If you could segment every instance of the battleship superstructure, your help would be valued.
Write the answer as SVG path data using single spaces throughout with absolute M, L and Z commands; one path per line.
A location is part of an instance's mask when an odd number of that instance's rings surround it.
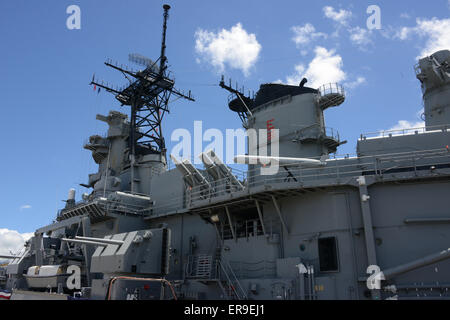
M 279 161 L 280 170 L 274 175 L 262 175 L 260 163 L 249 164 L 247 172 L 237 172 L 226 166 L 212 149 L 199 155 L 204 167 L 198 169 L 190 160 L 173 158 L 175 168 L 169 169 L 160 124 L 172 94 L 192 100 L 190 93 L 186 95 L 174 89 L 174 82 L 167 76 L 165 62 L 165 33 L 169 7 L 165 6 L 162 53 L 158 63 L 134 54 L 133 58 L 147 65 L 143 71 L 133 73 L 107 62 L 112 67 L 134 78 L 134 82 L 121 90 L 107 87 L 94 79 L 92 84 L 114 93 L 119 101 L 131 108 L 131 117 L 115 111 L 96 117 L 110 126 L 106 136 L 91 136 L 85 147 L 98 165 L 98 172 L 90 175 L 86 187 L 92 190 L 76 203 L 74 190 L 70 191 L 65 208 L 59 211 L 53 224 L 38 229 L 19 255 L 12 257 L 6 269 L 6 289 L 12 290 L 12 299 L 66 299 L 73 296 L 90 299 L 254 299 L 266 300 L 367 299 L 445 299 L 450 297 L 450 215 L 447 201 L 450 190 L 450 51 L 443 50 L 420 60 L 415 70 L 423 90 L 425 128 L 361 135 L 357 145 L 357 156 L 340 158 L 331 156 L 343 142 L 337 132 L 325 126 L 324 111 L 345 102 L 345 89 L 334 83 L 317 89 L 307 88 L 305 79 L 299 86 L 263 84 L 255 97 L 249 97 L 221 81 L 221 86 L 231 92 L 229 108 L 239 114 L 245 129 L 268 130 L 279 129 L 279 154 L 289 162 Z M 383 273 L 379 283 L 371 280 L 377 265 Z M 79 283 L 71 280 L 77 267 L 80 271 Z

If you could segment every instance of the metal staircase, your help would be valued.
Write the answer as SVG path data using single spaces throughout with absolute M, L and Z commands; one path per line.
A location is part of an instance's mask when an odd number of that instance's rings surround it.
M 248 298 L 247 294 L 236 276 L 229 263 L 226 261 L 217 260 L 218 264 L 220 268 L 220 273 L 222 276 L 219 280 L 219 285 L 223 292 L 225 297 L 230 300 L 247 300 Z
M 247 300 L 248 298 L 246 291 L 245 291 L 228 262 L 221 258 L 220 253 L 220 249 L 217 249 L 216 254 L 214 257 L 210 255 L 193 255 L 189 256 L 185 271 L 186 278 L 199 281 L 207 285 L 209 284 L 216 283 L 221 290 L 225 299 L 230 300 Z

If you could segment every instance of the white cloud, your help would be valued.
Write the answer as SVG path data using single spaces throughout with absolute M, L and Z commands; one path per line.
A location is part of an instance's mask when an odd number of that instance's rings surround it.
M 365 49 L 366 46 L 373 43 L 371 39 L 372 33 L 372 31 L 364 28 L 358 27 L 353 28 L 349 29 L 351 42 L 356 45 L 361 49 Z
M 403 27 L 398 30 L 397 31 L 394 37 L 401 40 L 405 40 L 412 39 L 416 35 L 426 40 L 425 45 L 420 54 L 419 58 L 431 55 L 437 51 L 445 49 L 450 49 L 450 18 L 444 19 L 433 18 L 428 20 L 417 18 L 415 27 Z
M 344 83 L 344 87 L 347 89 L 353 89 L 361 85 L 366 83 L 367 82 L 365 77 L 360 77 L 362 76 L 358 77 L 357 78 L 357 79 L 353 81 Z
M 338 11 L 331 6 L 327 6 L 322 9 L 326 17 L 336 22 L 338 26 L 335 30 L 330 36 L 334 38 L 338 38 L 343 26 L 346 32 L 348 32 L 351 43 L 356 46 L 361 50 L 366 50 L 366 47 L 370 44 L 374 44 L 371 38 L 373 35 L 372 31 L 358 26 L 354 27 L 349 26 L 349 20 L 352 18 L 353 14 L 352 12 L 347 10 L 341 9 Z
M 27 204 L 20 206 L 19 210 L 20 208 L 21 212 L 23 210 L 30 209 L 33 207 L 31 205 Z
M 323 11 L 326 17 L 333 20 L 338 23 L 342 25 L 347 25 L 348 21 L 352 16 L 352 12 L 347 10 L 341 9 L 337 12 L 333 7 L 329 6 L 323 7 Z
M 401 39 L 399 40 L 404 40 L 408 39 L 413 32 L 415 28 L 403 27 L 395 33 L 395 38 Z
M 412 129 L 425 127 L 425 123 L 423 121 L 413 122 L 408 121 L 404 120 L 397 121 L 399 122 L 387 131 L 398 131 Z
M 317 88 L 323 84 L 339 82 L 346 80 L 347 76 L 343 69 L 343 60 L 340 55 L 336 54 L 335 50 L 328 50 L 325 48 L 319 46 L 315 48 L 315 56 L 306 69 L 303 64 L 295 65 L 295 74 L 291 75 L 286 78 L 287 83 L 293 85 L 298 85 L 304 76 L 308 79 L 308 86 L 315 88 Z
M 287 84 L 292 85 L 299 85 L 304 76 L 304 74 L 305 68 L 303 64 L 299 64 L 294 67 L 295 71 L 295 74 L 292 75 L 287 77 L 286 80 Z
M 400 18 L 406 19 L 410 19 L 412 17 L 407 13 L 401 13 L 400 16 Z
M 248 34 L 239 22 L 229 30 L 223 29 L 217 33 L 212 32 L 200 29 L 195 33 L 195 38 L 196 42 L 195 49 L 203 61 L 211 64 L 219 72 L 224 72 L 226 64 L 229 68 L 240 69 L 247 76 L 254 65 L 257 61 L 261 50 L 261 46 L 256 39 L 255 34 Z
M 425 127 L 425 123 L 423 120 L 419 121 L 415 121 L 399 120 L 397 124 L 387 130 L 390 131 L 397 131 L 413 129 L 421 128 Z M 424 108 L 423 108 L 416 112 L 415 116 L 419 119 L 423 119 Z
M 22 249 L 24 244 L 29 238 L 33 236 L 33 233 L 24 233 L 22 234 L 14 230 L 4 229 L 0 229 L 0 254 L 7 255 L 11 255 L 11 253 L 17 253 Z
M 429 20 L 422 20 L 418 19 L 418 34 L 424 38 L 428 39 L 425 47 L 422 52 L 422 56 L 430 55 L 439 50 L 446 49 L 450 49 L 450 19 L 444 19 L 440 20 L 436 18 Z
M 321 37 L 325 39 L 327 38 L 327 34 L 320 32 L 316 32 L 315 28 L 312 24 L 308 23 L 307 23 L 303 26 L 294 26 L 290 29 L 294 32 L 294 36 L 292 39 L 296 44 L 297 46 L 304 45 L 305 45 L 316 39 Z

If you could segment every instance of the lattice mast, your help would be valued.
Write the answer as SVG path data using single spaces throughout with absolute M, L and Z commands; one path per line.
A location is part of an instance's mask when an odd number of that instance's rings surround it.
M 162 130 L 162 121 L 166 113 L 169 113 L 169 101 L 173 94 L 177 98 L 183 98 L 191 101 L 195 101 L 191 95 L 191 91 L 186 94 L 174 88 L 175 81 L 171 79 L 167 70 L 167 58 L 165 54 L 166 48 L 166 36 L 169 5 L 164 5 L 164 16 L 161 50 L 161 56 L 154 62 L 150 59 L 137 54 L 131 54 L 129 57 L 130 61 L 147 67 L 143 70 L 135 71 L 108 60 L 105 65 L 121 72 L 129 82 L 129 85 L 122 88 L 114 88 L 96 80 L 94 76 L 90 84 L 104 89 L 108 92 L 115 94 L 116 99 L 123 105 L 130 106 L 131 110 L 130 123 L 130 135 L 129 143 L 131 172 L 132 178 L 132 192 L 134 191 L 133 180 L 135 161 L 137 155 L 158 154 L 166 160 L 166 148 Z M 159 67 L 156 65 L 159 61 Z

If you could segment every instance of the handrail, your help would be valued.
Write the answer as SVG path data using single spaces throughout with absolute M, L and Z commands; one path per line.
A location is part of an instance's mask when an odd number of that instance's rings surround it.
M 232 263 L 242 279 L 244 277 L 247 278 L 262 278 L 271 277 L 275 276 L 276 272 L 276 261 L 266 260 L 255 262 L 235 261 L 231 261 L 230 264 Z
M 233 291 L 236 295 L 239 300 L 243 299 L 247 300 L 247 295 L 241 285 L 234 272 L 228 262 L 225 261 L 223 262 L 221 260 L 217 260 L 217 262 L 220 266 L 227 279 L 228 283 L 231 287 Z M 236 283 L 243 296 L 241 299 L 241 297 L 234 286 L 232 284 Z M 234 280 L 234 281 L 231 280 L 225 267 L 224 266 L 224 262 L 228 268 L 228 270 L 231 274 Z
M 318 90 L 321 96 L 324 96 L 328 94 L 340 94 L 345 95 L 345 91 L 343 86 L 337 83 L 327 83 L 329 84 L 325 84 L 319 87 Z
M 418 133 L 422 133 L 434 131 L 444 130 L 446 131 L 450 129 L 450 124 L 446 124 L 448 125 L 426 126 L 409 128 L 384 130 L 375 132 L 364 133 L 360 135 L 360 139 L 359 140 L 382 137 L 390 136 L 394 136 L 394 133 L 399 133 L 396 135 L 412 135 Z
M 344 162 L 340 164 L 335 159 L 327 161 L 328 165 L 322 168 L 312 168 L 290 167 L 288 171 L 298 180 L 305 185 L 309 181 L 316 181 L 321 179 L 359 176 L 364 171 L 369 171 L 373 170 L 380 173 L 394 168 L 392 167 L 386 168 L 379 165 L 387 161 L 392 163 L 401 161 L 408 162 L 403 165 L 399 164 L 394 167 L 415 167 L 422 166 L 429 164 L 431 165 L 448 163 L 448 158 L 450 154 L 446 149 L 435 149 L 437 150 L 408 152 L 393 154 L 387 154 L 376 156 L 361 157 L 350 162 Z M 244 184 L 245 188 L 253 187 L 270 183 L 283 182 L 287 177 L 284 171 L 272 176 L 260 176 L 257 169 L 247 171 L 247 176 L 252 178 L 250 180 L 247 178 Z M 220 194 L 226 194 L 226 179 L 222 179 L 217 181 L 213 188 L 209 190 L 209 194 L 205 197 L 208 199 Z M 189 190 L 189 194 L 191 201 L 203 200 L 205 196 L 205 192 L 198 187 L 195 187 Z M 434 159 L 431 162 L 431 158 L 442 158 L 446 159 Z M 332 165 L 333 161 L 337 165 Z
M 133 204 L 120 202 L 113 200 L 88 201 L 82 200 L 78 202 L 72 207 L 60 209 L 57 212 L 57 216 L 59 217 L 63 214 L 70 211 L 75 210 L 94 203 L 104 210 L 108 211 L 121 212 L 125 212 L 125 213 L 138 215 L 143 213 L 149 209 L 140 205 Z M 118 206 L 117 208 L 113 208 L 114 205 Z
M 319 168 L 303 168 L 300 166 L 293 166 L 289 167 L 290 173 L 297 179 L 297 183 L 306 188 L 309 183 L 332 178 L 338 179 L 355 177 L 361 175 L 363 172 L 372 171 L 377 175 L 387 170 L 387 165 L 383 166 L 388 161 L 391 168 L 393 162 L 405 161 L 404 164 L 399 163 L 394 166 L 399 167 L 415 167 L 450 163 L 449 159 L 450 153 L 445 147 L 441 149 L 436 149 L 385 154 L 381 154 L 351 158 L 348 156 L 338 157 L 328 160 L 326 166 Z M 194 207 L 197 201 L 212 199 L 216 196 L 230 194 L 234 192 L 240 192 L 247 193 L 249 188 L 260 186 L 267 184 L 282 182 L 287 178 L 287 173 L 281 170 L 276 175 L 270 176 L 261 176 L 259 167 L 255 169 L 248 170 L 241 181 L 245 189 L 242 190 L 231 185 L 228 178 L 219 179 L 211 182 L 211 188 L 207 189 L 197 186 L 187 189 L 186 194 L 169 200 L 170 201 L 151 207 L 152 215 L 157 216 L 182 209 L 179 204 L 184 203 L 183 209 Z

